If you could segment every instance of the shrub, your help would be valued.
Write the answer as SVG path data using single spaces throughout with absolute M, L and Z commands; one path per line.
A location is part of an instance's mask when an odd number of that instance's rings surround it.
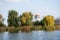
M 5 32 L 6 30 L 6 28 L 4 27 L 0 27 L 0 32 Z
M 35 27 L 36 30 L 42 30 L 42 27 L 40 26 Z
M 55 29 L 55 27 L 49 26 L 45 26 L 44 30 L 49 31 L 54 31 Z
M 30 30 L 30 26 L 25 26 L 23 27 L 22 27 L 21 31 L 28 32 L 32 31 Z
M 14 27 L 8 27 L 8 31 L 12 33 L 13 32 L 19 32 L 19 29 Z
M 57 24 L 55 29 L 58 30 L 60 30 L 60 25 L 58 24 Z
M 35 30 L 35 27 L 34 26 L 29 28 L 31 28 L 31 31 Z

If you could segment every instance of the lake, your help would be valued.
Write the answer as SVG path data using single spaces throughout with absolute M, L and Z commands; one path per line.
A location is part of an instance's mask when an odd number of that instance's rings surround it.
M 5 33 L 0 33 L 0 40 L 60 40 L 60 31 L 48 31 L 50 32 L 46 31 L 34 31 L 30 32 L 26 32 L 28 33 L 24 32 L 14 33 L 3 32 Z

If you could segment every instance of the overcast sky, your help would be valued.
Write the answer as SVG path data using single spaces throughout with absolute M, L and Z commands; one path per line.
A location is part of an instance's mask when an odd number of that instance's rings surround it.
M 5 22 L 3 23 L 7 24 L 7 21 L 6 21 L 8 14 L 8 10 L 12 10 L 12 9 L 17 11 L 19 14 L 19 15 L 23 13 L 25 11 L 30 11 L 34 14 L 37 13 L 41 14 L 40 15 L 41 20 L 43 17 L 47 15 L 51 15 L 55 17 L 56 18 L 60 16 L 60 0 L 0 0 L 0 14 L 2 14 L 5 19 Z

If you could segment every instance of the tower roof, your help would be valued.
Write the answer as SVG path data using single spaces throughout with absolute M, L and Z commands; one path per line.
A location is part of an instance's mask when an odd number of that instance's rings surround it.
M 41 16 L 39 15 L 41 14 L 37 13 L 33 16 Z

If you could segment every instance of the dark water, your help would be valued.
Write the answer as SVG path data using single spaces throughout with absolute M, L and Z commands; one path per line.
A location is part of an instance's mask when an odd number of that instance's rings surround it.
M 5 33 L 0 33 L 0 40 L 60 40 L 60 31 L 54 31 L 50 32 L 44 31 L 33 31 L 28 33 L 24 32 L 14 33 L 3 32 Z

